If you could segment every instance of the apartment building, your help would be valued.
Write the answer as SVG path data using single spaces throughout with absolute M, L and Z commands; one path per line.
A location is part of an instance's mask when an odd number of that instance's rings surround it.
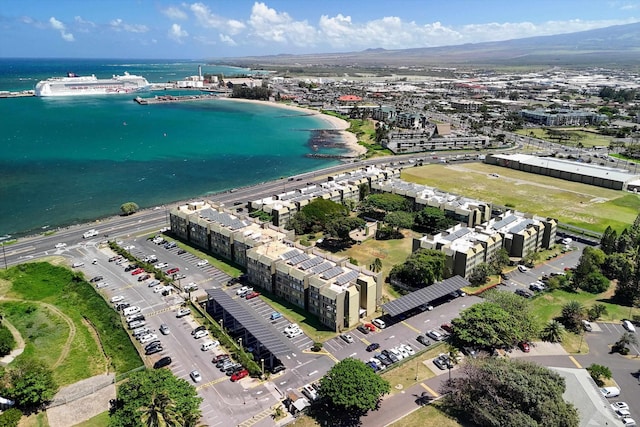
M 414 210 L 420 210 L 426 207 L 435 207 L 441 210 L 449 217 L 467 225 L 469 227 L 473 227 L 478 224 L 488 221 L 491 217 L 491 205 L 485 202 L 464 197 L 444 192 L 435 188 L 408 182 L 395 178 L 384 181 L 377 182 L 372 184 L 372 191 L 399 194 L 409 199 L 413 204 Z
M 556 110 L 545 110 L 540 109 L 536 110 L 522 110 L 520 114 L 524 120 L 530 122 L 547 126 L 576 126 L 597 124 L 608 119 L 607 115 L 599 114 L 595 112 L 579 110 L 562 109 Z
M 459 112 L 472 113 L 478 112 L 484 104 L 482 102 L 470 100 L 462 99 L 452 100 L 451 99 L 450 104 L 452 108 Z
M 432 249 L 439 250 L 445 253 L 446 257 L 445 263 L 448 275 L 458 275 L 467 278 L 478 265 L 491 262 L 503 245 L 503 238 L 501 234 L 492 230 L 485 230 L 479 227 L 471 228 L 459 224 L 436 235 L 428 235 L 413 241 L 413 250 L 422 249 Z
M 332 259 L 326 254 L 313 248 L 300 249 L 285 241 L 275 242 L 253 248 L 247 252 L 247 276 L 250 283 L 274 293 L 280 297 L 318 317 L 321 323 L 337 331 L 355 326 L 358 322 L 361 316 L 373 315 L 381 299 L 382 285 L 380 275 L 350 264 L 346 259 L 336 260 Z
M 557 220 L 549 218 L 542 218 L 529 216 L 513 211 L 507 211 L 501 215 L 481 225 L 485 232 L 499 232 L 503 237 L 503 246 L 508 252 L 510 257 L 517 258 L 523 258 L 541 249 L 548 249 L 556 242 Z

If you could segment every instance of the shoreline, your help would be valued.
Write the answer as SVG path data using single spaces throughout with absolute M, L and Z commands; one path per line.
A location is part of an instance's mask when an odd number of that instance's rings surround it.
M 317 110 L 302 107 L 288 104 L 284 104 L 272 101 L 265 101 L 240 98 L 221 97 L 217 99 L 238 102 L 243 102 L 258 105 L 265 105 L 269 107 L 278 108 L 313 116 L 321 120 L 330 125 L 330 129 L 338 131 L 348 152 L 347 156 L 354 157 L 358 157 L 366 154 L 367 148 L 359 144 L 356 135 L 346 130 L 351 126 L 349 122 L 345 120 L 328 114 L 324 114 Z

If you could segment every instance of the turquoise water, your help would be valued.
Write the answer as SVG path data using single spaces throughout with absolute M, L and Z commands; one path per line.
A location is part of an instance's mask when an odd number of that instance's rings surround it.
M 142 207 L 149 207 L 322 168 L 336 162 L 305 157 L 310 152 L 316 130 L 328 126 L 323 120 L 283 109 L 226 100 L 217 100 L 141 106 L 134 102 L 131 95 L 112 95 L 99 97 L 0 99 L 0 142 L 3 154 L 0 158 L 0 234 L 18 235 L 117 214 L 122 203 L 132 200 Z M 17 82 L 14 69 L 3 80 Z M 144 70 L 126 68 L 130 72 L 148 77 Z M 334 148 L 323 152 L 341 152 Z M 185 70 L 187 76 L 196 72 Z

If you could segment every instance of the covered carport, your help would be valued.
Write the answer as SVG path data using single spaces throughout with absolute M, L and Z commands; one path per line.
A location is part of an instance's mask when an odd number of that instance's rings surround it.
M 460 276 L 455 276 L 444 280 L 410 293 L 395 300 L 386 303 L 381 306 L 384 313 L 392 317 L 401 315 L 419 307 L 424 304 L 428 304 L 453 292 L 458 291 L 464 287 L 469 286 L 471 282 Z
M 255 311 L 241 303 L 242 300 L 234 299 L 222 289 L 214 288 L 207 291 L 206 311 L 246 348 L 253 347 L 253 353 L 258 359 L 263 359 L 265 366 L 270 369 L 278 365 L 282 358 L 298 351 L 285 336 L 277 331 L 270 322 L 258 315 Z

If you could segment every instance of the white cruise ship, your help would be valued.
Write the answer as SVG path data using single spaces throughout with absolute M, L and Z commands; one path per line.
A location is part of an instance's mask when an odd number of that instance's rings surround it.
M 35 95 L 41 97 L 73 96 L 119 94 L 136 92 L 149 89 L 150 85 L 144 77 L 132 75 L 126 72 L 123 76 L 114 76 L 109 79 L 98 79 L 95 75 L 89 76 L 78 76 L 73 73 L 68 73 L 66 77 L 51 78 L 38 82 L 35 87 Z

